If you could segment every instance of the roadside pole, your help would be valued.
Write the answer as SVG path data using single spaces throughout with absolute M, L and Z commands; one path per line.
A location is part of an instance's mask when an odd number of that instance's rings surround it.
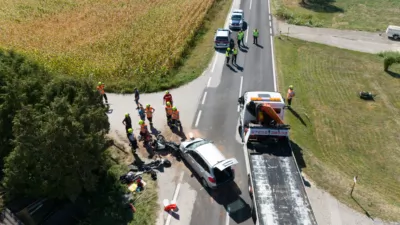
M 350 194 L 351 198 L 356 184 L 357 182 L 357 177 L 359 176 L 355 176 L 353 179 L 353 183 L 352 188 Z

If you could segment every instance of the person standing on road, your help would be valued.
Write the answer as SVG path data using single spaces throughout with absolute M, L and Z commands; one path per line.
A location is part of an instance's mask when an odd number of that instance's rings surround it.
M 172 95 L 168 92 L 170 91 L 166 91 L 164 96 L 163 99 L 163 105 L 164 105 L 168 102 L 170 102 L 171 106 L 173 106 L 173 102 Z
M 139 102 L 139 106 L 138 113 L 141 120 L 145 120 L 145 115 L 146 117 L 145 110 L 141 104 Z
M 167 122 L 169 124 L 171 120 L 172 112 L 172 106 L 170 102 L 167 102 L 165 108 L 166 112 Z
M 138 148 L 137 143 L 137 141 L 132 128 L 129 128 L 127 131 L 127 136 L 131 146 L 132 146 L 132 149 L 136 149 Z
M 149 130 L 148 130 L 147 126 L 143 120 L 141 120 L 139 121 L 140 129 L 140 134 L 143 138 L 144 137 L 149 134 Z
M 234 48 L 233 51 L 232 64 L 236 65 L 237 56 L 238 52 L 237 48 Z
M 177 123 L 180 119 L 179 112 L 176 107 L 173 107 L 172 110 L 172 117 L 171 115 L 172 119 L 172 124 L 176 126 Z
M 149 105 L 151 104 L 147 104 L 146 107 L 145 111 L 146 115 L 151 127 L 153 126 L 152 117 L 153 119 L 153 114 L 155 111 L 156 110 Z
M 226 65 L 229 65 L 230 58 L 231 50 L 230 48 L 227 48 L 226 53 Z
M 242 43 L 243 46 L 244 44 L 242 42 L 243 42 L 243 38 L 244 34 L 242 30 L 240 31 L 239 31 L 237 35 L 237 41 L 239 49 L 241 46 L 241 43 Z
M 295 93 L 293 89 L 293 85 L 290 85 L 287 93 L 287 97 L 288 107 L 291 107 L 292 100 L 295 95 Z
M 102 97 L 103 99 L 103 96 L 107 105 L 108 103 L 107 95 L 106 95 L 104 90 L 105 86 L 102 82 L 98 82 L 97 91 L 98 89 L 98 91 Z
M 139 109 L 139 100 L 140 96 L 139 92 L 135 86 L 134 90 L 135 102 L 137 106 L 136 110 L 137 109 Z
M 125 126 L 126 131 L 128 134 L 128 130 L 132 128 L 132 121 L 130 116 L 128 112 L 127 114 L 126 112 L 124 120 L 122 122 Z
M 256 28 L 253 32 L 253 44 L 259 45 L 258 44 L 258 40 L 259 32 Z

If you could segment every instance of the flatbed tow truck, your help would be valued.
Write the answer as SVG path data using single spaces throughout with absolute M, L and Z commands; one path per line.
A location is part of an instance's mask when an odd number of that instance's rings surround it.
M 252 211 L 253 219 L 257 225 L 316 225 L 317 223 L 306 193 L 302 177 L 295 159 L 292 152 L 289 139 L 289 131 L 290 127 L 283 122 L 285 110 L 285 104 L 281 94 L 276 92 L 254 91 L 245 93 L 239 98 L 240 112 L 240 124 L 239 131 L 241 135 L 245 154 L 246 165 L 248 173 L 249 191 L 252 202 Z

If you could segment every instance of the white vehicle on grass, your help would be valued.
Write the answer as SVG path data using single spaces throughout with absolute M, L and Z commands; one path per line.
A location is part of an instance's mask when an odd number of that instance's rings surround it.
M 202 138 L 193 138 L 191 134 L 191 138 L 187 141 L 182 142 L 180 146 L 180 154 L 182 158 L 186 161 L 197 174 L 199 177 L 204 188 L 208 188 L 215 189 L 222 185 L 227 184 L 234 181 L 235 176 L 234 169 L 231 167 L 235 165 L 239 162 L 234 158 L 226 159 L 224 155 L 220 151 L 212 142 Z
M 234 30 L 238 30 L 243 29 L 244 21 L 244 11 L 240 9 L 234 9 L 232 13 L 229 22 L 229 29 Z

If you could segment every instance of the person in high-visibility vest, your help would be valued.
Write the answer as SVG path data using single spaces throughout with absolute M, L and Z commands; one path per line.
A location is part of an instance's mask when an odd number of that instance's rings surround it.
M 229 65 L 230 58 L 231 50 L 230 48 L 227 48 L 225 55 L 226 53 L 226 65 Z
M 173 108 L 170 102 L 167 102 L 166 106 L 165 107 L 167 120 L 168 124 L 171 120 L 172 112 L 173 112 L 172 108 Z
M 151 126 L 152 126 L 153 122 L 152 123 L 153 114 L 155 111 L 156 110 L 149 105 L 151 104 L 147 104 L 146 107 L 145 111 L 146 115 L 147 118 Z
M 243 40 L 244 36 L 244 33 L 242 30 L 238 32 L 237 39 L 238 47 L 240 48 L 242 42 L 243 47 L 244 45 Z
M 98 89 L 98 91 L 102 97 L 103 99 L 103 96 L 107 105 L 108 103 L 107 95 L 106 95 L 104 90 L 105 86 L 102 82 L 98 82 L 97 91 Z
M 259 45 L 258 44 L 258 40 L 259 32 L 256 28 L 253 32 L 253 44 Z
M 140 134 L 143 138 L 144 137 L 149 133 L 147 126 L 143 120 L 141 120 L 139 121 L 140 129 Z
M 172 120 L 172 124 L 176 125 L 178 123 L 176 122 L 180 120 L 179 112 L 176 107 L 173 107 L 172 110 L 172 114 L 171 116 Z
M 236 61 L 238 52 L 237 48 L 234 48 L 233 51 L 232 64 L 236 64 Z
M 295 95 L 295 93 L 293 89 L 293 85 L 290 85 L 288 90 L 287 93 L 287 99 L 288 105 L 290 108 L 292 101 L 292 100 Z

